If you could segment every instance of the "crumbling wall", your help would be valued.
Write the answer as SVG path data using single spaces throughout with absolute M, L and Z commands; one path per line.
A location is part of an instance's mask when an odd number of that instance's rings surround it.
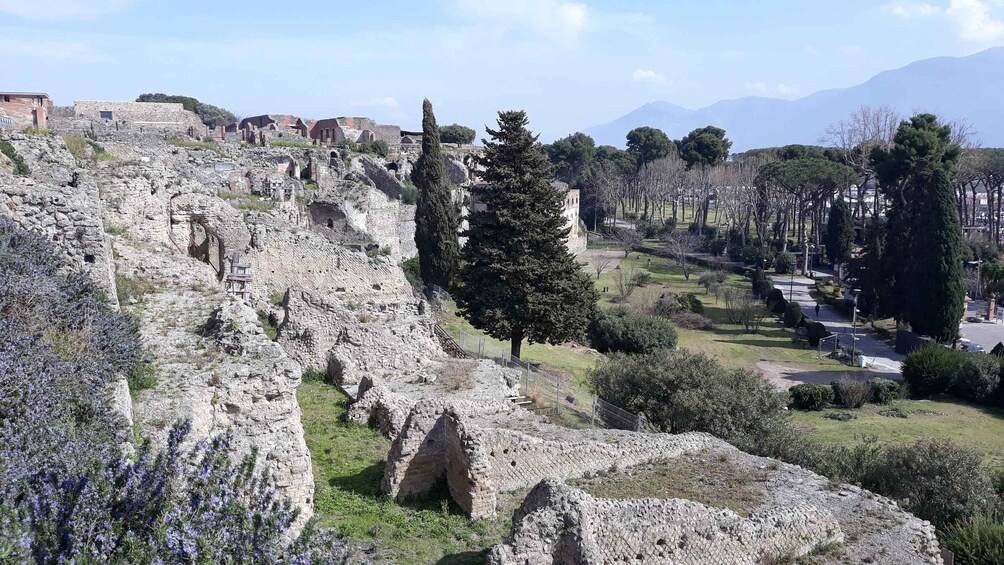
M 542 482 L 532 491 L 514 517 L 514 530 L 505 544 L 494 547 L 487 561 L 492 565 L 596 564 L 622 562 L 727 565 L 757 565 L 805 555 L 815 548 L 844 541 L 844 537 L 834 516 L 824 509 L 803 503 L 767 510 L 743 517 L 728 509 L 712 508 L 699 503 L 680 499 L 612 500 L 595 498 L 552 478 Z
M 192 112 L 185 110 L 181 103 L 127 102 L 100 101 L 74 101 L 75 116 L 95 120 L 103 119 L 100 112 L 111 112 L 111 122 L 122 122 L 154 128 L 161 128 L 182 131 L 190 127 L 195 128 L 202 134 L 206 133 L 207 129 L 198 116 Z

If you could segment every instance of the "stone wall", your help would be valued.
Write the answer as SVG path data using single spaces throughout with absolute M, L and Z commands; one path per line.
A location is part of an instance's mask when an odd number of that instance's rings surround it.
M 77 117 L 99 120 L 108 119 L 113 122 L 123 122 L 155 128 L 162 128 L 184 130 L 190 127 L 196 128 L 201 134 L 206 134 L 208 130 L 196 114 L 184 109 L 182 103 L 91 101 L 74 101 L 74 112 Z M 102 118 L 102 112 L 111 112 L 111 118 Z
M 725 565 L 757 565 L 805 555 L 816 548 L 845 541 L 835 516 L 824 509 L 803 503 L 756 513 L 743 517 L 730 510 L 710 507 L 696 502 L 677 499 L 616 500 L 598 499 L 553 479 L 542 482 L 532 491 L 514 517 L 514 530 L 506 544 L 494 548 L 488 559 L 490 565 L 598 564 L 620 562 Z

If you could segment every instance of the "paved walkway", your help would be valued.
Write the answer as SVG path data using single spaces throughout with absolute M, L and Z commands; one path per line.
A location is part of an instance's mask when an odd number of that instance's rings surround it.
M 816 282 L 806 277 L 800 276 L 772 275 L 774 286 L 783 291 L 785 299 L 789 298 L 800 305 L 804 313 L 816 321 L 822 322 L 830 332 L 837 334 L 842 345 L 851 343 L 853 334 L 850 320 L 824 303 L 820 302 L 820 312 L 816 316 L 815 311 L 816 300 L 810 295 L 810 290 L 814 290 Z M 899 373 L 904 356 L 897 353 L 884 342 L 864 333 L 859 318 L 856 336 L 856 347 L 866 359 L 866 363 L 875 371 Z

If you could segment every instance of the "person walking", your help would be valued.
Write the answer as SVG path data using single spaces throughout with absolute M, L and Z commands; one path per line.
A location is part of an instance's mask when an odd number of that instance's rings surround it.
M 815 316 L 818 318 L 820 310 L 820 306 L 818 302 L 817 302 L 815 306 Z

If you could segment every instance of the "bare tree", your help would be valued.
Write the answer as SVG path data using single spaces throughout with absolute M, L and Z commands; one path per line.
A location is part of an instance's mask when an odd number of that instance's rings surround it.
M 597 279 L 599 279 L 603 272 L 609 267 L 613 260 L 610 256 L 599 253 L 595 253 L 590 259 L 591 264 L 596 273 Z
M 854 217 L 863 217 L 866 210 L 864 199 L 869 184 L 875 177 L 875 172 L 871 164 L 870 154 L 875 147 L 886 147 L 891 146 L 902 117 L 894 110 L 886 106 L 871 107 L 862 105 L 846 120 L 842 120 L 828 127 L 821 141 L 844 151 L 846 155 L 847 163 L 856 173 L 860 179 L 857 189 L 856 201 L 853 213 Z M 873 214 L 878 214 L 878 191 L 876 191 Z
M 639 285 L 640 274 L 638 268 L 633 265 L 628 266 L 623 264 L 615 268 L 613 276 L 614 283 L 619 295 L 619 300 L 623 302 L 627 300 Z
M 700 248 L 703 238 L 700 236 L 683 231 L 676 231 L 663 237 L 662 240 L 667 249 L 674 257 L 684 274 L 685 280 L 689 281 L 689 277 L 693 270 L 693 266 L 690 262 L 688 256 L 696 251 Z
M 629 255 L 633 248 L 633 247 L 642 243 L 642 238 L 635 229 L 621 228 L 617 228 L 614 232 L 615 239 L 623 245 L 626 258 Z

